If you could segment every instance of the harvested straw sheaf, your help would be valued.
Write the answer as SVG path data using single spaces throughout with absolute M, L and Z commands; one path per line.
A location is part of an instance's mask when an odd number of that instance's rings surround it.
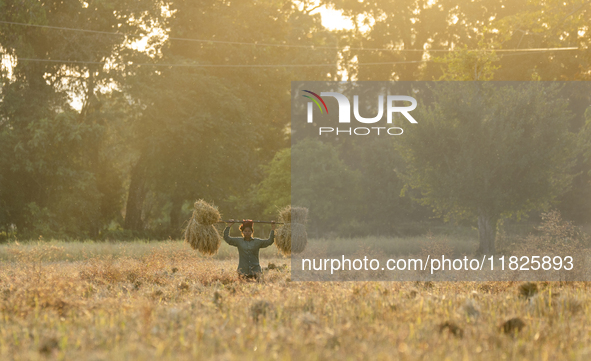
M 192 248 L 200 252 L 205 255 L 213 255 L 217 253 L 221 244 L 221 238 L 219 233 L 214 226 L 215 223 L 221 220 L 221 217 L 217 207 L 213 206 L 202 200 L 198 200 L 194 205 L 194 211 L 185 231 L 185 240 L 190 244 Z
M 208 203 L 203 200 L 199 200 L 195 202 L 194 207 L 193 217 L 199 224 L 204 225 L 213 225 L 221 220 L 221 218 L 218 208 Z
M 307 220 L 308 210 L 302 207 L 293 207 L 289 206 L 279 211 L 279 221 L 285 224 L 277 230 L 276 244 L 278 248 L 284 255 L 288 256 L 292 253 L 296 254 L 303 252 L 307 244 L 307 235 L 305 225 Z
M 279 211 L 279 218 L 280 222 L 285 223 L 296 223 L 305 225 L 307 221 L 308 209 L 303 207 L 294 207 L 288 206 Z

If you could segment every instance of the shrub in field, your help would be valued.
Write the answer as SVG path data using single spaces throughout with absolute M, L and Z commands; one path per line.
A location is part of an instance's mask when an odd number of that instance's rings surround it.
M 441 333 L 445 330 L 446 330 L 451 334 L 457 337 L 462 338 L 463 336 L 463 332 L 462 328 L 461 328 L 453 322 L 449 321 L 447 321 L 440 325 L 439 326 L 439 332 Z
M 556 293 L 544 292 L 533 296 L 529 301 L 528 309 L 531 314 L 536 317 L 543 317 L 547 318 L 549 322 L 553 322 L 563 317 L 573 317 L 584 310 L 585 300 L 578 296 L 570 295 L 561 295 Z
M 421 256 L 426 259 L 429 254 L 432 257 L 438 257 L 445 256 L 449 257 L 453 256 L 454 251 L 448 239 L 435 239 L 432 237 L 428 237 L 428 241 L 424 241 L 421 246 Z
M 510 335 L 514 335 L 521 331 L 526 325 L 524 321 L 520 318 L 519 317 L 515 317 L 508 320 L 504 322 L 501 326 L 502 331 L 506 334 Z
M 255 322 L 257 322 L 261 320 L 265 317 L 270 315 L 273 311 L 273 306 L 270 302 L 263 300 L 259 300 L 252 305 L 250 309 L 250 313 L 252 318 Z
M 519 295 L 524 298 L 528 299 L 532 297 L 538 293 L 538 287 L 536 283 L 531 282 L 527 282 L 525 283 L 520 285 L 519 288 Z
M 447 238 L 434 238 L 430 232 L 427 236 L 427 240 L 421 242 L 421 249 L 419 257 L 426 263 L 429 257 L 434 258 L 438 258 L 440 259 L 443 255 L 447 258 L 452 258 L 454 254 L 454 250 Z M 431 271 L 425 270 L 421 272 L 426 274 Z
M 542 214 L 542 223 L 536 229 L 540 234 L 530 234 L 521 240 L 513 249 L 511 253 L 518 257 L 525 256 L 529 257 L 534 256 L 549 256 L 552 258 L 558 256 L 563 259 L 566 257 L 572 257 L 575 267 L 570 271 L 564 270 L 564 266 L 560 272 L 562 281 L 574 280 L 582 276 L 581 272 L 585 269 L 586 258 L 583 250 L 585 246 L 589 245 L 589 236 L 571 222 L 563 220 L 559 211 L 554 210 Z M 539 272 L 544 272 L 541 266 Z

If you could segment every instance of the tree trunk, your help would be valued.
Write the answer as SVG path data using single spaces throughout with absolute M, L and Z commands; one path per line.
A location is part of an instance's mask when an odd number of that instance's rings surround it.
M 96 208 L 94 212 L 89 210 L 91 221 L 87 226 L 91 237 L 96 238 L 98 237 L 103 219 L 103 201 L 105 196 L 101 189 L 100 181 L 102 177 L 98 173 L 100 169 L 100 146 L 101 140 L 88 142 L 86 146 L 89 153 L 89 167 L 94 174 L 95 184 L 98 190 L 99 201 L 94 205 Z M 83 123 L 92 124 L 100 120 L 98 99 L 96 99 L 94 92 L 96 86 L 93 67 L 89 67 L 89 75 L 86 80 L 86 97 L 84 101 L 83 107 L 80 112 L 80 118 Z
M 496 229 L 498 218 L 491 215 L 487 212 L 483 210 L 479 210 L 478 220 L 479 240 L 479 247 L 476 254 L 487 255 L 491 255 L 495 254 L 495 247 Z
M 131 171 L 131 177 L 127 200 L 125 220 L 125 229 L 136 231 L 141 231 L 143 228 L 142 212 L 143 204 L 147 192 L 147 188 L 145 184 L 145 168 L 142 155 Z
M 175 239 L 181 236 L 181 212 L 183 204 L 183 197 L 175 192 L 172 198 L 172 206 L 169 214 L 170 216 L 170 237 Z

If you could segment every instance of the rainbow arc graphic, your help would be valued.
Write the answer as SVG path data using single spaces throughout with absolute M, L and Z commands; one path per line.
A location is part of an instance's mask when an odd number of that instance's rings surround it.
M 323 99 L 317 94 L 311 91 L 307 90 L 302 90 L 305 92 L 311 94 L 315 97 L 321 102 L 325 109 L 327 114 L 328 114 L 328 110 L 326 105 Z M 311 100 L 317 105 L 321 112 L 322 114 L 323 112 L 323 108 L 321 107 L 319 102 L 315 99 L 314 98 L 307 95 L 304 95 L 302 96 Z

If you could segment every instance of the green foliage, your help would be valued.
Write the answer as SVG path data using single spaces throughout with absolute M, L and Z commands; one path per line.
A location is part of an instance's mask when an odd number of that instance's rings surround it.
M 2 64 L 0 103 L 0 142 L 2 146 L 0 186 L 0 220 L 5 227 L 16 227 L 20 235 L 37 237 L 40 231 L 49 234 L 80 237 L 96 237 L 102 228 L 116 217 L 120 209 L 123 190 L 123 166 L 117 159 L 124 148 L 116 135 L 122 123 L 122 114 L 128 107 L 128 101 L 121 102 L 117 91 L 108 91 L 124 79 L 129 70 L 124 67 L 103 66 L 107 61 L 120 62 L 136 57 L 138 53 L 128 48 L 124 38 L 110 35 L 7 24 L 0 24 L 0 41 L 2 54 L 16 60 L 9 71 Z M 148 22 L 159 18 L 161 4 L 156 1 L 41 1 L 0 1 L 0 11 L 3 20 L 49 26 L 79 28 L 107 32 L 118 31 L 138 36 L 145 32 L 141 27 Z M 71 107 L 72 96 L 83 104 L 80 112 Z M 50 62 L 34 61 L 26 58 L 51 60 Z
M 426 80 L 439 79 L 444 75 L 437 59 L 442 55 L 436 50 L 453 50 L 461 53 L 463 49 L 522 49 L 562 47 L 577 47 L 581 50 L 535 52 L 499 52 L 495 79 L 528 81 L 537 78 L 541 80 L 589 80 L 590 61 L 585 52 L 591 35 L 587 28 L 591 18 L 591 8 L 585 0 L 554 0 L 541 2 L 530 0 L 488 0 L 465 2 L 446 0 L 428 2 L 412 0 L 402 1 L 361 1 L 327 0 L 321 2 L 342 11 L 356 26 L 352 31 L 342 32 L 338 44 L 343 47 L 342 63 L 351 79 L 364 80 Z M 475 52 L 473 60 L 463 56 L 465 65 L 480 58 Z M 460 76 L 474 78 L 474 66 L 469 66 L 471 71 Z M 380 50 L 369 51 L 353 49 L 361 47 Z M 447 74 L 462 74 L 446 68 Z M 375 63 L 363 67 L 362 63 Z
M 3 229 L 15 223 L 20 233 L 44 231 L 84 237 L 98 237 L 108 231 L 109 223 L 125 224 L 121 214 L 123 197 L 135 186 L 134 207 L 128 207 L 126 217 L 135 212 L 139 220 L 134 227 L 135 232 L 144 232 L 146 227 L 157 233 L 169 228 L 174 231 L 181 222 L 183 204 L 202 197 L 219 200 L 223 207 L 229 207 L 231 199 L 250 200 L 243 194 L 264 177 L 259 165 L 269 162 L 277 150 L 289 144 L 284 131 L 289 119 L 285 111 L 289 106 L 289 81 L 298 77 L 326 79 L 335 69 L 309 68 L 200 69 L 191 66 L 203 64 L 280 64 L 334 61 L 336 49 L 318 51 L 275 47 L 231 46 L 164 40 L 152 35 L 146 52 L 133 51 L 128 44 L 154 27 L 170 28 L 169 36 L 251 42 L 261 40 L 278 44 L 302 40 L 311 44 L 326 45 L 331 35 L 320 25 L 320 17 L 301 12 L 295 4 L 271 1 L 245 4 L 214 1 L 200 3 L 147 1 L 96 1 L 82 2 L 69 0 L 41 3 L 34 1 L 0 3 L 3 19 L 9 21 L 131 34 L 130 38 L 92 33 L 4 24 L 0 25 L 0 51 L 19 61 L 9 70 L 3 67 L 0 112 L 0 166 L 0 219 Z M 189 67 L 137 67 L 135 63 L 186 63 Z M 44 217 L 33 217 L 27 204 L 36 204 L 44 213 Z M 79 112 L 69 105 L 73 95 L 83 103 Z M 66 62 L 32 62 L 23 58 L 62 60 Z M 104 66 L 109 60 L 118 66 Z M 172 11 L 162 12 L 165 4 Z M 244 210 L 256 210 L 255 204 Z
M 291 148 L 286 148 L 276 153 L 270 164 L 264 167 L 266 176 L 258 187 L 257 200 L 264 205 L 264 213 L 269 216 L 276 215 L 277 210 L 291 204 Z
M 447 68 L 443 70 L 443 76 L 438 80 L 457 81 L 475 81 L 477 80 L 484 81 L 493 80 L 494 72 L 500 67 L 491 65 L 499 60 L 496 54 L 485 49 L 479 50 L 468 50 L 466 45 L 463 50 L 449 53 L 445 57 L 436 59 L 436 61 L 446 64 Z
M 275 208 L 290 203 L 289 135 L 290 81 L 295 80 L 338 80 L 338 58 L 351 77 L 361 80 L 405 80 L 428 79 L 463 80 L 517 79 L 586 79 L 589 75 L 589 59 L 581 52 L 551 52 L 528 55 L 481 52 L 472 49 L 578 46 L 585 49 L 590 32 L 584 31 L 591 11 L 583 0 L 537 2 L 488 0 L 463 4 L 447 0 L 427 4 L 416 1 L 355 2 L 339 0 L 321 2 L 342 10 L 347 17 L 365 22 L 352 31 L 330 32 L 322 27 L 319 14 L 311 15 L 315 4 L 269 0 L 253 2 L 208 1 L 112 0 L 89 1 L 67 0 L 0 0 L 1 20 L 34 24 L 130 34 L 122 36 L 0 23 L 0 52 L 4 59 L 15 59 L 10 68 L 0 65 L 0 232 L 37 237 L 40 233 L 73 237 L 131 237 L 135 235 L 177 236 L 188 206 L 197 198 L 213 199 L 223 212 L 239 216 L 274 215 Z M 316 175 L 304 172 L 320 190 L 320 196 L 299 194 L 308 205 L 318 204 L 319 219 L 316 226 L 344 223 L 352 235 L 362 222 L 377 228 L 391 223 L 387 215 L 406 220 L 425 216 L 424 210 L 398 197 L 402 185 L 397 175 L 406 167 L 391 146 L 379 143 L 368 146 L 312 144 L 322 155 L 316 158 L 300 148 Z M 516 215 L 557 198 L 551 193 L 545 201 L 529 201 L 530 193 L 543 188 L 541 180 L 537 186 L 523 188 L 508 212 Z M 571 215 L 581 209 L 589 189 L 588 178 L 579 178 L 572 194 L 562 200 Z M 577 165 L 578 173 L 590 173 L 589 124 L 580 136 L 580 146 L 588 149 Z M 215 65 L 307 64 L 329 64 L 329 67 L 197 67 Z M 540 169 L 547 147 L 525 136 L 523 147 L 542 147 L 531 163 Z M 419 62 L 434 57 L 427 49 L 463 49 L 430 63 Z M 131 49 L 131 42 L 148 35 L 148 47 L 144 52 Z M 245 43 L 231 44 L 170 40 L 183 37 Z M 441 212 L 460 213 L 460 207 L 434 200 Z M 247 45 L 254 42 L 314 46 L 310 48 Z M 336 204 L 321 204 L 324 195 L 346 195 Z M 360 156 L 344 165 L 343 155 L 355 148 Z M 354 205 L 359 196 L 381 206 L 363 207 Z M 466 137 L 483 130 L 477 124 L 467 125 Z M 402 62 L 394 65 L 356 66 L 364 62 Z M 346 47 L 386 48 L 394 50 L 360 51 Z M 502 143 L 511 138 L 502 131 L 493 139 Z M 167 38 L 149 32 L 152 28 L 164 29 Z M 133 214 L 139 222 L 122 230 Z M 569 122 L 574 131 L 583 126 L 576 119 Z M 484 137 L 473 140 L 494 150 Z M 527 126 L 516 123 L 516 129 L 538 128 L 530 122 Z M 561 190 L 567 179 L 553 179 Z M 399 52 L 395 49 L 423 49 L 416 52 Z M 187 67 L 168 67 L 163 64 L 183 64 Z M 73 109 L 72 102 L 81 103 L 81 109 Z M 572 140 L 568 133 L 561 140 L 567 143 Z M 483 165 L 473 160 L 475 172 Z M 579 103 L 589 106 L 582 94 Z M 51 62 L 25 61 L 43 58 Z M 450 129 L 441 129 L 447 137 Z
M 348 73 L 352 78 L 360 80 L 427 80 L 438 79 L 443 75 L 438 61 L 422 62 L 442 54 L 430 50 L 461 49 L 465 47 L 469 49 L 488 48 L 499 43 L 498 34 L 487 30 L 494 28 L 494 23 L 508 14 L 515 13 L 524 7 L 524 1 L 490 0 L 460 3 L 450 0 L 428 2 L 412 0 L 402 1 L 361 1 L 329 0 L 324 2 L 342 10 L 357 26 L 353 31 L 344 34 L 340 42 L 341 46 L 359 47 L 381 49 L 373 51 L 363 51 L 352 49 L 343 50 L 344 63 Z M 356 64 L 383 62 L 382 66 L 370 65 L 365 66 Z M 365 19 L 365 23 L 361 23 L 360 19 Z M 395 50 L 412 50 L 399 52 Z
M 255 185 L 264 180 L 265 172 L 260 165 L 270 163 L 276 152 L 290 144 L 285 129 L 289 123 L 290 95 L 288 91 L 290 81 L 299 77 L 328 78 L 327 69 L 312 68 L 238 68 L 226 67 L 198 68 L 190 65 L 218 65 L 279 64 L 324 62 L 335 59 L 336 50 L 315 51 L 310 49 L 198 43 L 170 41 L 163 47 L 161 63 L 184 63 L 189 66 L 142 73 L 130 87 L 130 91 L 145 107 L 139 121 L 133 128 L 137 172 L 132 172 L 130 181 L 139 192 L 127 194 L 126 227 L 132 229 L 159 226 L 168 218 L 171 236 L 177 237 L 181 222 L 182 204 L 201 198 L 214 200 L 224 214 L 247 217 L 253 217 L 263 211 L 260 199 L 255 196 Z M 197 3 L 173 1 L 170 6 L 175 15 L 169 19 L 171 37 L 185 37 L 228 41 L 281 43 L 285 41 L 302 41 L 310 44 L 325 45 L 330 34 L 321 27 L 319 17 L 301 13 L 294 4 L 263 1 L 255 3 L 223 2 L 216 1 Z M 143 215 L 142 221 L 127 225 L 130 215 L 138 219 Z M 169 209 L 169 216 L 162 218 L 161 209 Z M 286 203 L 282 200 L 267 200 L 272 203 Z M 268 214 L 271 204 L 264 204 Z
M 36 203 L 32 202 L 27 205 L 28 211 L 27 220 L 30 225 L 28 228 L 28 236 L 33 239 L 41 236 L 50 237 L 54 236 L 59 233 L 55 230 L 59 226 L 56 222 L 55 215 L 50 212 L 46 207 L 41 209 Z
M 582 50 L 558 51 L 519 56 L 519 60 L 514 56 L 507 56 L 502 63 L 503 73 L 510 75 L 504 79 L 513 80 L 529 80 L 532 74 L 539 76 L 540 80 L 588 80 L 590 75 L 589 70 L 591 65 L 589 57 L 583 50 L 588 48 L 588 43 L 591 36 L 588 30 L 588 25 L 591 21 L 591 9 L 587 0 L 551 0 L 542 2 L 530 0 L 514 11 L 501 18 L 496 19 L 494 28 L 499 36 L 498 42 L 503 44 L 503 48 L 574 47 Z
M 309 208 L 309 227 L 314 231 L 320 231 L 324 229 L 335 229 L 335 227 L 350 223 L 356 216 L 364 211 L 359 203 L 361 192 L 359 186 L 360 172 L 351 170 L 340 159 L 337 151 L 332 145 L 312 139 L 306 139 L 292 147 L 292 170 L 293 174 L 292 185 L 292 203 L 296 206 L 303 206 Z
M 430 208 L 422 206 L 412 200 L 415 195 L 413 194 L 408 197 L 400 197 L 405 182 L 398 175 L 404 171 L 406 165 L 391 137 L 380 136 L 369 138 L 353 137 L 339 147 L 340 158 L 345 160 L 348 167 L 363 176 L 357 178 L 360 202 L 364 203 L 363 212 L 358 212 L 355 217 L 355 221 L 347 226 L 355 229 L 362 234 L 407 234 L 406 229 L 414 227 L 408 223 L 424 221 L 433 215 Z M 363 227 L 354 227 L 355 224 L 363 224 Z

